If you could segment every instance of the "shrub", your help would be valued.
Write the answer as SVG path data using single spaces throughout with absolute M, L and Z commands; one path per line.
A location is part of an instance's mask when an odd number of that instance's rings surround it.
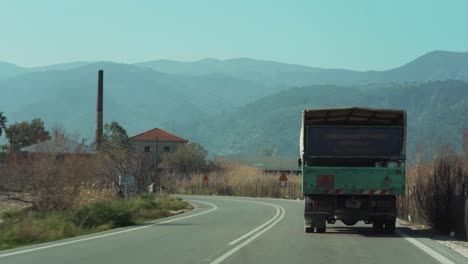
M 98 203 L 81 208 L 76 211 L 72 220 L 76 224 L 80 227 L 94 228 L 102 225 L 109 224 L 113 227 L 120 227 L 134 224 L 131 220 L 132 218 L 132 213 L 129 207 L 120 202 L 112 202 L 108 203 Z
M 106 230 L 113 228 L 131 225 L 171 215 L 169 210 L 177 210 L 186 208 L 188 204 L 180 199 L 156 198 L 151 194 L 145 194 L 138 198 L 130 201 L 121 200 L 117 200 L 89 205 L 76 209 L 57 211 L 50 211 L 46 213 L 37 212 L 11 211 L 3 213 L 3 223 L 0 227 L 0 250 L 34 243 L 50 241 L 78 235 L 89 234 Z
M 179 198 L 172 198 L 168 199 L 158 200 L 158 205 L 159 203 L 160 208 L 168 210 L 181 210 L 186 208 L 189 206 L 186 202 Z

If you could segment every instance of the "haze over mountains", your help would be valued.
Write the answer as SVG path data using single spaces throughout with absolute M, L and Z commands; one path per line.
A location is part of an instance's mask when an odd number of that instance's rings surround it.
M 6 114 L 10 123 L 40 117 L 50 126 L 60 126 L 91 140 L 94 128 L 97 70 L 104 69 L 104 116 L 106 123 L 116 119 L 133 135 L 155 127 L 165 128 L 191 140 L 200 142 L 215 154 L 228 154 L 254 152 L 265 146 L 276 148 L 281 155 L 297 155 L 297 150 L 301 111 L 305 108 L 345 106 L 366 106 L 409 109 L 410 148 L 414 149 L 418 140 L 434 141 L 441 135 L 447 142 L 457 142 L 460 130 L 465 124 L 461 121 L 468 104 L 468 53 L 436 51 L 424 55 L 400 67 L 386 71 L 369 71 L 365 72 L 337 69 L 325 69 L 244 58 L 225 60 L 207 59 L 194 62 L 181 62 L 162 60 L 131 64 L 121 64 L 110 62 L 79 62 L 32 68 L 25 68 L 12 64 L 0 63 L 0 110 Z

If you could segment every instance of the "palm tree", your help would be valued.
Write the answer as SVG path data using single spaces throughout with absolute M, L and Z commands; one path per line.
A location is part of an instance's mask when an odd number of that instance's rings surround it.
M 0 137 L 2 134 L 2 132 L 6 130 L 6 124 L 7 120 L 6 116 L 3 115 L 3 112 L 0 112 Z

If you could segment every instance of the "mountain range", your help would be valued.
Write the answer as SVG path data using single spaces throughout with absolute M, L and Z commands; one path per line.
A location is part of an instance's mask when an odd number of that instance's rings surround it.
M 414 150 L 418 140 L 424 139 L 433 142 L 438 135 L 443 135 L 448 142 L 456 142 L 461 123 L 457 120 L 462 117 L 467 105 L 468 52 L 435 51 L 426 54 L 400 67 L 385 71 L 356 71 L 340 69 L 327 69 L 243 58 L 225 60 L 209 59 L 192 62 L 161 60 L 130 64 L 122 64 L 110 62 L 79 62 L 28 68 L 0 62 L 0 110 L 6 114 L 10 122 L 28 120 L 40 116 L 49 127 L 62 127 L 85 138 L 92 140 L 95 112 L 97 69 L 104 69 L 104 116 L 106 123 L 115 120 L 122 124 L 131 135 L 156 127 L 165 128 L 191 140 L 200 142 L 213 153 L 223 155 L 250 152 L 254 152 L 265 146 L 277 148 L 280 155 L 296 155 L 301 112 L 305 108 L 344 106 L 371 106 L 409 109 L 409 128 L 410 147 Z

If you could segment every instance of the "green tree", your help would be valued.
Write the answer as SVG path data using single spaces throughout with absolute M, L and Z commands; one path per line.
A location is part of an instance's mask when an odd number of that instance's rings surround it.
M 162 165 L 165 167 L 174 169 L 178 173 L 184 174 L 185 175 L 192 172 L 197 171 L 206 170 L 208 165 L 206 160 L 208 152 L 200 144 L 194 143 L 190 143 L 182 146 L 178 148 L 175 152 L 171 153 L 167 153 L 163 158 Z
M 6 131 L 6 126 L 7 120 L 6 116 L 3 115 L 3 112 L 0 112 L 0 136 L 2 135 L 3 131 Z
M 104 149 L 108 150 L 111 149 L 128 149 L 130 145 L 128 136 L 126 131 L 118 122 L 114 121 L 113 121 L 109 124 L 107 123 L 104 125 L 103 144 Z
M 29 146 L 36 143 L 48 140 L 51 138 L 48 131 L 45 130 L 44 123 L 40 118 L 36 118 L 29 122 L 24 121 L 15 123 L 9 126 L 5 130 L 6 136 L 10 144 L 10 151 L 15 151 L 21 148 Z

